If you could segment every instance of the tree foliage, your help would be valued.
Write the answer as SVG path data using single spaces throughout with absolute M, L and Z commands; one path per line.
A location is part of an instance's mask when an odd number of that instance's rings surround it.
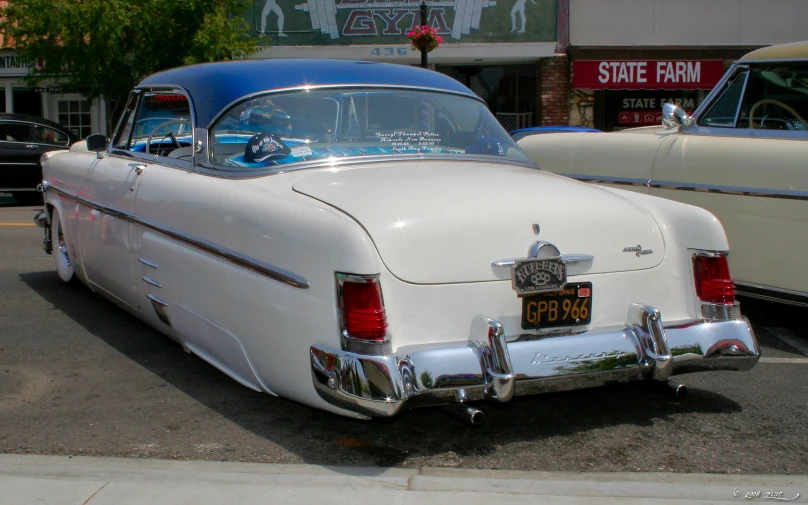
M 40 63 L 27 79 L 31 86 L 54 83 L 93 99 L 101 99 L 122 106 L 129 91 L 143 78 L 158 71 L 187 64 L 246 57 L 255 51 L 255 42 L 250 39 L 248 26 L 240 14 L 246 11 L 244 0 L 11 0 L 6 7 L 0 8 L 0 27 L 6 47 L 14 47 L 18 55 Z M 108 110 L 110 118 L 117 115 L 117 111 Z

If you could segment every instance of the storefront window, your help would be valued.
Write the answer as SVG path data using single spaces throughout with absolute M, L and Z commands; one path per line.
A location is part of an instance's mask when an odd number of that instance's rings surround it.
M 490 111 L 494 113 L 506 130 L 511 130 L 536 125 L 538 99 L 537 94 L 536 64 L 522 65 L 481 66 L 475 65 L 460 65 L 452 66 L 437 65 L 436 70 L 454 78 L 468 87 L 486 102 Z
M 43 112 L 41 93 L 37 91 L 19 88 L 15 88 L 13 91 L 13 111 L 16 113 L 32 115 L 41 117 Z
M 89 104 L 87 100 L 76 99 L 74 100 L 59 100 L 58 105 L 58 122 L 69 129 L 71 133 L 80 138 L 86 138 L 91 132 L 91 117 Z
M 602 91 L 596 93 L 596 97 L 603 105 L 596 110 L 596 127 L 605 131 L 611 131 L 644 126 L 653 126 L 662 124 L 662 106 L 666 103 L 673 103 L 683 108 L 688 114 L 692 114 L 706 96 L 706 92 L 701 90 L 673 90 L 669 91 L 661 90 L 656 91 L 636 90 L 622 90 L 618 91 Z

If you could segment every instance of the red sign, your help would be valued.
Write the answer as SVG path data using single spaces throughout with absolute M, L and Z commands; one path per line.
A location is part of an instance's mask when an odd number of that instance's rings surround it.
M 577 60 L 572 63 L 572 88 L 579 89 L 712 89 L 724 74 L 723 60 L 645 60 L 639 61 Z

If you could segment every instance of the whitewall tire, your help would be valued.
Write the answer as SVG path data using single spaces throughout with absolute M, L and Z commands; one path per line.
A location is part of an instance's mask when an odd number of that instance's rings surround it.
M 54 260 L 55 267 L 59 276 L 62 281 L 67 282 L 71 281 L 74 275 L 74 271 L 67 247 L 60 216 L 58 210 L 54 207 L 51 218 L 51 233 L 52 253 Z

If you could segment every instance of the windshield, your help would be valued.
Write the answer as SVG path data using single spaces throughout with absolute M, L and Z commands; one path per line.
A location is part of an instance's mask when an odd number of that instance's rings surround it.
M 215 165 L 227 167 L 256 168 L 322 159 L 365 156 L 402 156 L 415 154 L 448 155 L 470 154 L 510 159 L 521 162 L 530 162 L 482 102 L 467 97 L 435 92 L 391 89 L 335 89 L 269 94 L 238 104 L 222 117 L 212 129 L 212 160 Z

